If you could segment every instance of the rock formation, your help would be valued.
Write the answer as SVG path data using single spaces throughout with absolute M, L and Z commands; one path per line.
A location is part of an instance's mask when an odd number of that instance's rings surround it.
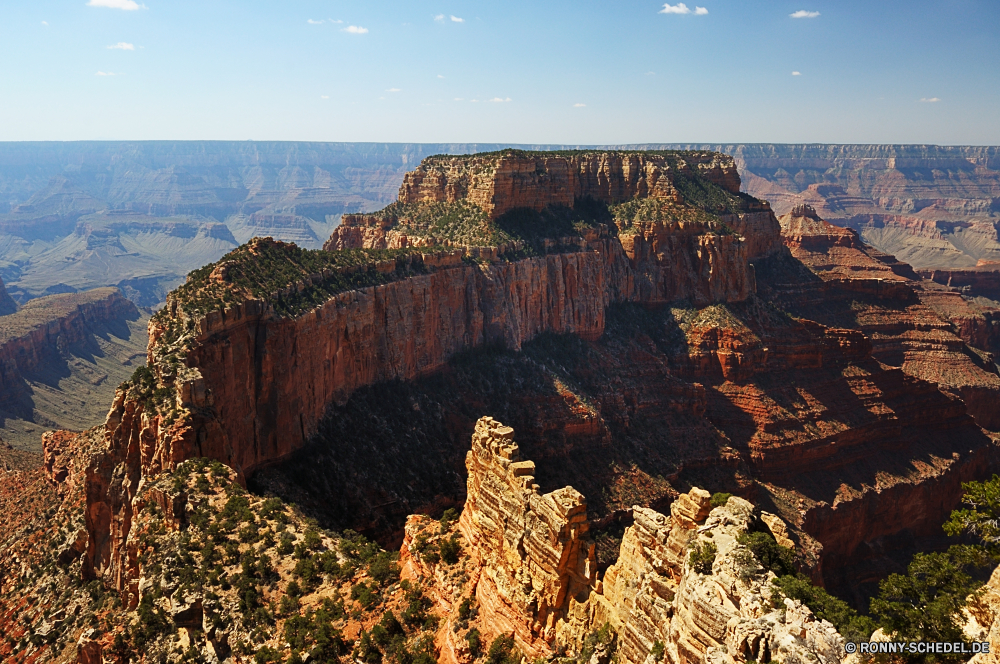
M 588 161 L 497 155 L 487 160 L 496 167 L 485 190 L 501 192 L 501 208 L 549 196 L 549 181 L 541 175 L 510 185 L 511 164 L 562 164 L 565 174 L 594 170 L 585 187 L 573 194 L 619 196 L 662 192 L 666 198 L 653 221 L 629 217 L 619 223 L 636 225 L 623 243 L 606 224 L 593 224 L 583 233 L 541 244 L 542 255 L 516 260 L 521 240 L 513 243 L 514 261 L 500 247 L 467 247 L 464 252 L 482 263 L 469 266 L 455 250 L 409 251 L 402 257 L 308 274 L 295 261 L 293 248 L 267 240 L 255 240 L 172 295 L 164 311 L 151 322 L 149 359 L 159 381 L 176 395 L 157 416 L 147 411 L 149 399 L 121 390 L 107 418 L 108 453 L 94 465 L 91 549 L 87 557 L 95 573 L 123 582 L 121 545 L 130 528 L 129 505 L 141 477 L 170 469 L 193 455 L 216 457 L 245 473 L 287 455 L 308 441 L 331 402 L 342 403 L 358 388 L 379 381 L 407 379 L 438 370 L 454 353 L 486 344 L 501 344 L 514 349 L 543 332 L 570 333 L 594 340 L 604 332 L 604 309 L 613 301 L 663 302 L 685 297 L 701 302 L 745 300 L 754 290 L 748 245 L 725 221 L 744 230 L 758 252 L 775 252 L 778 225 L 766 205 L 738 196 L 738 179 L 731 162 L 721 155 L 654 155 L 642 169 L 648 180 L 636 180 L 637 157 L 598 154 Z M 298 283 L 265 295 L 245 292 L 234 276 L 249 261 L 277 261 L 300 275 Z M 729 195 L 742 212 L 714 217 L 672 190 L 678 178 L 692 178 Z M 289 318 L 274 312 L 282 297 L 314 298 L 304 314 Z M 344 280 L 369 279 L 384 285 L 317 295 L 310 292 Z M 196 309 L 199 296 L 199 289 L 222 293 L 207 313 Z M 401 188 L 402 205 L 413 196 L 411 186 Z M 112 484 L 114 472 L 124 472 L 129 482 Z M 336 238 L 350 237 L 338 230 L 329 244 L 340 248 Z M 671 221 L 671 215 L 693 216 L 694 221 Z M 482 159 L 465 158 L 473 171 Z M 428 160 L 425 168 L 437 168 L 441 160 Z M 450 190 L 461 190 L 461 177 Z M 616 185 L 604 182 L 610 173 Z
M 747 193 L 769 201 L 780 215 L 801 204 L 812 205 L 828 222 L 857 230 L 867 244 L 920 268 L 964 268 L 974 266 L 979 259 L 1000 261 L 1000 243 L 996 228 L 1000 195 L 1000 154 L 996 147 L 967 146 L 867 145 L 692 145 L 671 147 L 720 151 L 735 156 Z
M 618 560 L 598 584 L 594 568 L 593 543 L 586 540 L 588 526 L 585 499 L 570 486 L 542 496 L 533 481 L 534 463 L 521 459 L 511 429 L 486 416 L 478 421 L 467 460 L 469 496 L 459 521 L 465 543 L 471 548 L 475 596 L 479 603 L 479 623 L 492 634 L 511 634 L 527 657 L 544 656 L 559 648 L 578 653 L 586 636 L 608 623 L 617 635 L 617 656 L 624 664 L 642 664 L 659 644 L 671 664 L 702 662 L 741 662 L 753 660 L 838 662 L 843 654 L 843 640 L 830 623 L 816 620 L 807 607 L 787 599 L 783 612 L 772 609 L 768 587 L 773 574 L 763 574 L 736 539 L 756 521 L 753 505 L 740 498 L 730 498 L 727 504 L 712 511 L 709 492 L 696 488 L 674 500 L 669 517 L 647 508 L 632 507 L 633 524 L 625 531 Z M 694 569 L 688 557 L 693 548 L 712 543 L 718 551 L 710 571 Z M 769 514 L 776 529 L 781 519 Z
M 520 458 L 519 449 L 513 438 L 513 430 L 485 416 L 478 421 L 466 463 L 468 471 L 468 498 L 460 520 L 461 531 L 473 549 L 473 565 L 481 569 L 476 594 L 485 622 L 497 633 L 512 633 L 521 650 L 532 657 L 548 654 L 556 637 L 556 626 L 564 617 L 572 599 L 584 600 L 596 581 L 594 543 L 587 538 L 589 528 L 585 498 L 570 486 L 542 495 L 534 481 L 534 463 Z
M 945 269 L 941 268 L 922 269 L 918 271 L 922 277 L 943 285 L 958 289 L 969 296 L 989 298 L 995 301 L 1000 301 L 1000 262 L 979 260 L 976 266 L 962 269 L 956 268 Z

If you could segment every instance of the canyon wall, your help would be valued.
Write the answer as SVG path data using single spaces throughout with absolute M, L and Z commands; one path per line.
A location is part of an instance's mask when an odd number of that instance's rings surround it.
M 1000 262 L 989 262 L 980 260 L 976 266 L 962 269 L 956 268 L 939 268 L 919 270 L 919 274 L 925 278 L 940 284 L 959 289 L 964 293 L 974 297 L 984 297 L 1000 302 Z
M 120 590 L 129 584 L 122 544 L 131 526 L 130 500 L 141 477 L 170 469 L 191 456 L 212 456 L 247 474 L 306 445 L 331 403 L 343 404 L 357 388 L 383 381 L 411 379 L 439 370 L 459 351 L 493 344 L 515 349 L 543 332 L 570 333 L 592 340 L 603 334 L 606 307 L 617 300 L 654 304 L 684 298 L 703 303 L 746 300 L 755 290 L 751 256 L 743 236 L 713 232 L 703 224 L 679 225 L 648 223 L 621 242 L 613 230 L 603 226 L 576 239 L 556 239 L 553 253 L 509 262 L 493 247 L 466 248 L 479 261 L 470 265 L 453 252 L 420 255 L 422 274 L 378 286 L 342 292 L 297 318 L 278 317 L 267 302 L 251 298 L 190 321 L 194 330 L 177 343 L 154 321 L 150 328 L 150 364 L 158 373 L 165 368 L 158 356 L 177 348 L 186 367 L 173 379 L 179 418 L 164 418 L 120 390 L 107 419 L 108 453 L 95 462 L 90 478 L 93 497 L 89 519 L 93 532 L 87 558 L 89 574 L 106 574 Z M 657 174 L 655 163 L 640 169 L 626 159 L 606 159 L 587 165 L 597 171 L 590 180 L 610 195 L 668 187 L 671 179 Z M 517 205 L 549 195 L 545 178 L 532 176 L 514 188 L 505 184 L 521 161 L 499 158 L 493 188 L 515 197 Z M 775 251 L 777 221 L 764 205 L 747 214 L 731 216 L 754 241 L 756 251 Z M 691 160 L 706 179 L 715 178 L 733 193 L 740 184 L 731 161 L 716 154 Z M 174 319 L 182 315 L 170 300 L 166 309 Z M 562 158 L 546 162 L 548 169 L 569 162 Z M 123 472 L 127 482 L 112 479 Z M 652 184 L 637 177 L 641 170 Z
M 85 339 L 88 325 L 97 325 L 130 317 L 138 317 L 138 309 L 115 288 L 104 288 L 80 293 L 54 295 L 33 300 L 16 312 L 0 318 L 0 391 L 16 389 L 23 380 L 23 374 L 38 366 L 46 355 L 58 353 L 61 348 Z

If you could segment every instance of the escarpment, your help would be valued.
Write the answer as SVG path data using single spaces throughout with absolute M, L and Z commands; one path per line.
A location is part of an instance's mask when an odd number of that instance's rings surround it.
M 25 373 L 40 365 L 45 357 L 58 353 L 60 349 L 83 340 L 89 326 L 138 317 L 136 306 L 123 297 L 117 288 L 102 288 L 80 293 L 52 295 L 32 300 L 20 309 L 0 318 L 0 392 L 16 390 Z M 0 310 L 5 292 L 0 283 Z
M 741 301 L 753 294 L 754 280 L 748 241 L 733 228 L 743 229 L 756 251 L 775 251 L 777 222 L 765 204 L 738 193 L 738 177 L 726 157 L 706 154 L 590 155 L 585 162 L 597 169 L 590 184 L 548 202 L 553 185 L 538 168 L 575 173 L 583 157 L 542 157 L 507 153 L 447 161 L 464 173 L 491 164 L 492 204 L 477 195 L 416 196 L 404 182 L 400 202 L 357 223 L 396 226 L 421 234 L 425 248 L 401 241 L 356 242 L 348 218 L 328 244 L 329 252 L 308 252 L 269 240 L 257 240 L 192 275 L 150 325 L 149 372 L 122 386 L 107 419 L 108 453 L 94 464 L 93 536 L 88 557 L 95 574 L 108 572 L 118 588 L 125 588 L 121 543 L 130 528 L 130 495 L 143 477 L 167 470 L 196 454 L 218 458 L 246 474 L 305 445 L 331 404 L 343 404 L 357 388 L 388 380 L 407 380 L 440 370 L 455 353 L 490 344 L 515 349 L 541 333 L 573 334 L 592 340 L 603 334 L 605 308 L 614 301 L 663 302 L 686 297 L 698 302 Z M 538 175 L 510 188 L 511 165 L 530 164 Z M 644 180 L 636 180 L 636 160 L 643 163 Z M 424 170 L 437 168 L 440 160 L 429 159 Z M 110 477 L 123 474 L 128 480 L 119 484 Z
M 726 157 L 700 153 L 504 154 L 430 158 L 404 183 L 398 202 L 375 214 L 347 216 L 321 253 L 259 238 L 190 276 L 150 324 L 149 367 L 121 386 L 104 429 L 105 448 L 87 470 L 88 575 L 120 590 L 129 606 L 139 601 L 140 567 L 135 560 L 135 506 L 144 487 L 192 456 L 222 460 L 252 487 L 291 499 L 327 527 L 358 529 L 387 543 L 406 542 L 402 558 L 427 577 L 440 574 L 416 549 L 435 524 L 422 514 L 465 503 L 455 540 L 480 570 L 461 582 L 451 572 L 438 594 L 449 606 L 475 596 L 485 632 L 511 634 L 522 651 L 540 656 L 581 642 L 605 623 L 613 625 L 628 660 L 643 663 L 659 642 L 674 661 L 745 661 L 805 647 L 825 659 L 837 638 L 797 605 L 778 616 L 763 599 L 766 579 L 736 573 L 739 533 L 762 526 L 748 499 L 787 523 L 783 537 L 801 547 L 803 572 L 861 606 L 867 585 L 894 569 L 906 548 L 935 546 L 941 522 L 958 501 L 961 483 L 999 468 L 990 411 L 999 391 L 986 354 L 968 345 L 979 331 L 960 331 L 953 291 L 924 284 L 904 265 L 802 207 L 779 223 L 765 204 L 740 193 Z M 688 546 L 707 546 L 708 531 L 718 547 L 713 573 L 691 570 Z M 710 513 L 697 486 L 740 495 Z M 467 655 L 452 631 L 442 646 L 459 662 Z M 489 412 L 519 433 L 492 421 L 479 421 Z

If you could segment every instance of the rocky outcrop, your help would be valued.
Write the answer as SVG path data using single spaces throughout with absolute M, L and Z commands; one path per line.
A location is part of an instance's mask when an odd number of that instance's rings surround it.
M 963 269 L 945 269 L 941 268 L 923 269 L 918 271 L 921 276 L 934 282 L 954 288 L 967 295 L 974 297 L 984 297 L 1000 302 L 1000 262 L 992 262 L 980 260 L 976 266 Z
M 642 664 L 659 647 L 671 664 L 761 660 L 837 662 L 842 654 L 843 640 L 829 623 L 816 620 L 807 607 L 787 599 L 782 611 L 771 608 L 769 584 L 773 574 L 764 574 L 737 539 L 758 519 L 751 503 L 732 497 L 725 506 L 712 510 L 709 493 L 697 487 L 673 501 L 669 517 L 647 508 L 632 508 L 633 525 L 625 531 L 618 561 L 608 569 L 601 584 L 594 571 L 593 543 L 585 540 L 588 530 L 585 499 L 570 486 L 542 496 L 533 481 L 534 463 L 521 459 L 511 429 L 486 416 L 478 422 L 467 461 L 469 497 L 459 521 L 464 540 L 472 554 L 472 571 L 481 627 L 491 634 L 513 634 L 519 647 L 529 658 L 544 655 L 557 648 L 578 652 L 587 636 L 606 623 L 617 633 L 617 656 L 624 664 Z M 717 549 L 711 570 L 695 569 L 689 559 L 693 548 L 710 544 Z M 779 517 L 768 514 L 767 527 L 787 533 Z M 407 558 L 415 536 L 409 535 L 404 550 Z M 407 526 L 416 532 L 419 517 Z
M 46 356 L 57 353 L 64 347 L 81 341 L 86 337 L 89 326 L 138 317 L 138 311 L 134 304 L 123 297 L 117 288 L 103 288 L 79 293 L 53 295 L 31 300 L 17 312 L 0 318 L 0 392 L 17 388 L 25 373 L 38 366 Z
M 489 624 L 495 633 L 512 633 L 519 647 L 531 658 L 551 653 L 556 637 L 556 626 L 564 618 L 571 599 L 583 600 L 596 582 L 596 564 L 593 541 L 588 540 L 588 524 L 585 498 L 570 486 L 542 495 L 534 481 L 534 463 L 520 458 L 519 449 L 513 438 L 513 430 L 486 416 L 477 423 L 466 465 L 468 469 L 468 499 L 459 521 L 462 533 L 473 549 L 473 563 L 480 575 L 476 592 L 485 624 Z
M 480 207 L 493 219 L 515 208 L 543 209 L 550 206 L 572 207 L 577 199 L 590 198 L 606 202 L 617 202 L 635 198 L 679 198 L 674 182 L 673 172 L 689 173 L 693 171 L 734 194 L 739 194 L 741 182 L 735 164 L 730 158 L 718 153 L 686 153 L 681 157 L 655 153 L 595 152 L 568 155 L 507 151 L 488 155 L 468 157 L 433 157 L 424 160 L 417 169 L 406 174 L 400 188 L 399 199 L 400 203 L 467 201 Z
M 671 664 L 691 664 L 703 662 L 798 661 L 840 662 L 843 654 L 843 639 L 830 623 L 816 619 L 808 608 L 787 598 L 779 611 L 772 606 L 770 583 L 774 573 L 765 573 L 737 538 L 748 531 L 756 520 L 754 506 L 741 498 L 732 498 L 723 506 L 710 511 L 709 493 L 697 488 L 675 500 L 669 517 L 648 509 L 632 508 L 634 524 L 625 531 L 619 561 L 608 570 L 603 581 L 603 593 L 594 592 L 585 604 L 573 605 L 572 614 L 577 623 L 567 625 L 562 634 L 580 633 L 581 625 L 608 623 L 618 632 L 620 662 L 643 663 L 659 647 Z M 705 548 L 715 554 L 709 568 L 695 569 L 689 556 L 692 550 Z
M 723 152 L 733 155 L 739 168 L 746 192 L 769 201 L 780 215 L 803 203 L 815 207 L 823 218 L 837 225 L 857 230 L 866 243 L 920 268 L 971 268 L 978 259 L 1000 260 L 1000 247 L 996 227 L 1000 205 L 1000 155 L 996 147 L 903 145 L 743 145 L 670 146 Z

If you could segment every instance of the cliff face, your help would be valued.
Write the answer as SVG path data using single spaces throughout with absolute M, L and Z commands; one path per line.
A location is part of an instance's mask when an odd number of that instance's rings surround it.
M 181 303 L 168 302 L 166 323 L 150 326 L 150 363 L 158 373 L 178 360 L 187 367 L 166 379 L 176 395 L 168 409 L 177 417 L 151 413 L 148 404 L 120 391 L 107 419 L 108 454 L 92 468 L 94 538 L 87 558 L 96 574 L 108 574 L 120 589 L 128 586 L 122 544 L 131 526 L 130 498 L 141 477 L 169 469 L 193 455 L 218 458 L 245 473 L 288 455 L 308 442 L 330 403 L 343 404 L 358 387 L 395 379 L 407 380 L 439 370 L 458 351 L 494 344 L 513 349 L 542 333 L 571 333 L 594 340 L 604 332 L 604 309 L 613 301 L 634 300 L 651 304 L 686 297 L 700 302 L 745 300 L 754 290 L 753 271 L 745 240 L 731 231 L 721 234 L 727 218 L 753 238 L 757 251 L 772 250 L 777 222 L 765 206 L 735 196 L 739 184 L 731 163 L 718 155 L 695 155 L 670 167 L 692 172 L 748 209 L 716 219 L 687 204 L 678 214 L 694 215 L 693 221 L 669 221 L 678 197 L 670 193 L 669 168 L 661 156 L 650 161 L 603 156 L 577 162 L 561 158 L 542 162 L 549 168 L 583 179 L 570 193 L 591 195 L 670 194 L 666 212 L 658 212 L 655 221 L 636 222 L 636 231 L 621 242 L 606 224 L 592 224 L 577 236 L 547 239 L 534 245 L 544 255 L 512 260 L 505 257 L 525 245 L 520 239 L 502 247 L 465 247 L 464 254 L 480 262 L 470 266 L 456 252 L 409 253 L 404 268 L 417 274 L 384 285 L 341 292 L 308 307 L 308 313 L 291 318 L 276 315 L 270 303 L 254 296 L 188 320 L 183 331 L 173 329 L 184 316 Z M 516 177 L 523 159 L 493 158 L 491 213 L 550 195 L 551 184 L 533 165 L 536 176 Z M 321 284 L 359 274 L 355 268 L 310 275 L 282 292 L 291 298 Z M 476 192 L 477 188 L 460 184 L 481 165 L 475 158 L 444 191 Z M 391 259 L 360 268 L 375 276 L 399 272 L 403 264 Z M 235 288 L 224 261 L 208 278 L 208 283 Z M 352 236 L 338 231 L 330 242 L 350 243 Z M 256 241 L 247 249 L 252 255 L 272 245 Z M 111 480 L 117 468 L 124 469 L 125 483 Z M 401 188 L 401 201 L 417 196 Z M 424 164 L 436 173 L 437 161 Z
M 453 202 L 465 200 L 482 208 L 493 220 L 515 208 L 543 209 L 550 206 L 573 207 L 577 199 L 592 198 L 609 203 L 638 198 L 680 199 L 674 181 L 674 172 L 689 173 L 694 170 L 707 180 L 737 195 L 740 190 L 740 178 L 733 160 L 717 153 L 687 153 L 679 161 L 658 153 L 598 153 L 525 156 L 515 153 L 461 158 L 437 157 L 424 160 L 416 170 L 407 173 L 400 188 L 399 199 L 400 203 Z
M 57 353 L 59 348 L 82 341 L 87 333 L 87 326 L 139 316 L 134 304 L 124 298 L 116 288 L 105 288 L 81 293 L 48 296 L 31 301 L 17 312 L 0 319 L 0 391 L 14 389 L 25 373 L 38 366 L 47 354 Z

